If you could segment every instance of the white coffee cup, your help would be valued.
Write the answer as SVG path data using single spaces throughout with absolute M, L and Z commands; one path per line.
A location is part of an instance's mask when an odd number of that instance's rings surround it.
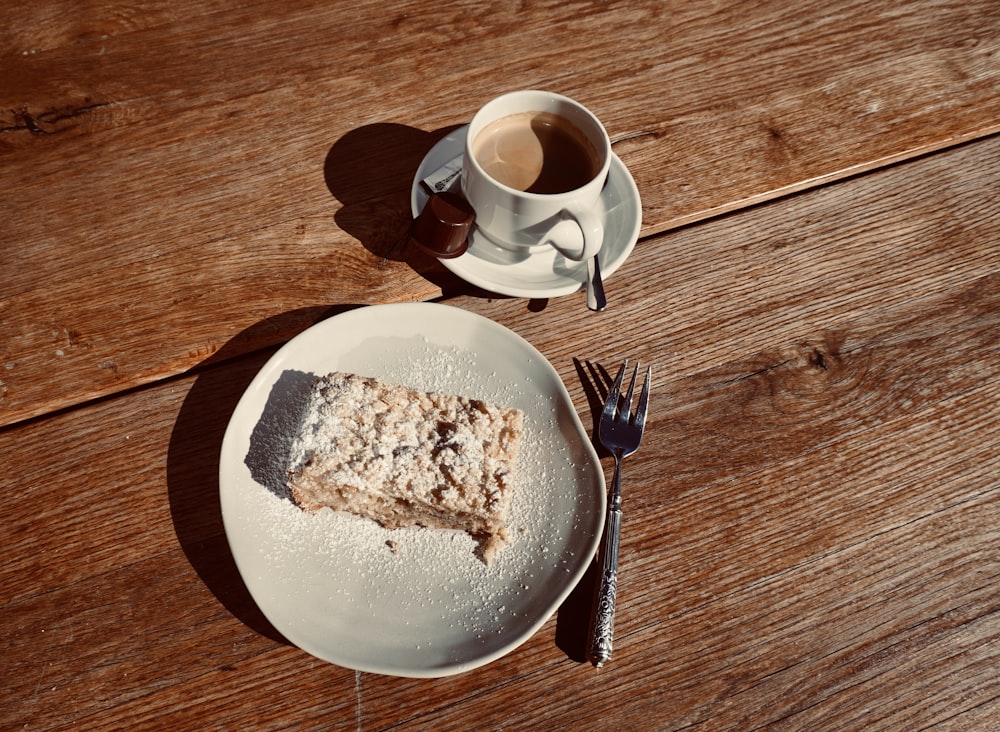
M 610 141 L 604 127 L 592 112 L 570 98 L 546 91 L 528 90 L 508 93 L 490 101 L 475 114 L 467 131 L 461 180 L 463 194 L 475 211 L 476 229 L 499 247 L 523 253 L 550 245 L 570 260 L 589 259 L 600 250 L 604 236 L 604 213 L 599 201 L 609 170 L 611 155 Z

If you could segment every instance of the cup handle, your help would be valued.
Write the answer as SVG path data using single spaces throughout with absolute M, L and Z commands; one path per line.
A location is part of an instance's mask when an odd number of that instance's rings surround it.
M 543 238 L 543 242 L 551 245 L 561 254 L 568 259 L 578 261 L 589 259 L 598 253 L 603 243 L 604 235 L 603 217 L 599 205 L 577 210 L 567 209 L 563 211 L 561 220 L 552 227 Z M 567 246 L 565 242 L 573 242 L 574 246 Z

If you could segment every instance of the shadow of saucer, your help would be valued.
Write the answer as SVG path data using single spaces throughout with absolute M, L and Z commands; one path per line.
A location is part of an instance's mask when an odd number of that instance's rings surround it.
M 199 374 L 183 402 L 171 434 L 167 458 L 168 497 L 175 534 L 186 557 L 200 578 L 227 611 L 255 632 L 280 643 L 288 643 L 260 611 L 243 582 L 225 536 L 219 493 L 219 463 L 223 438 L 233 411 L 252 380 L 276 350 L 275 341 L 284 341 L 316 322 L 356 306 L 343 306 L 334 308 L 309 308 L 269 318 L 238 334 L 217 353 L 198 367 Z
M 326 156 L 323 169 L 326 186 L 342 207 L 333 215 L 338 226 L 378 257 L 406 263 L 423 276 L 442 287 L 446 284 L 453 290 L 460 281 L 436 259 L 409 245 L 408 234 L 412 220 L 410 198 L 412 183 L 422 160 L 435 144 L 455 128 L 451 127 L 429 132 L 396 123 L 376 123 L 354 128 L 334 143 Z
M 408 235 L 413 218 L 411 207 L 411 191 L 416 174 L 424 158 L 437 143 L 461 125 L 454 125 L 429 132 L 396 123 L 372 123 L 351 130 L 333 144 L 325 157 L 323 170 L 326 187 L 341 206 L 334 215 L 338 227 L 358 240 L 369 251 L 377 257 L 406 264 L 417 273 L 441 289 L 445 297 L 463 295 L 491 299 L 507 298 L 471 284 L 454 274 L 437 259 L 409 243 Z
M 408 230 L 411 219 L 410 200 L 411 184 L 421 161 L 437 141 L 446 135 L 448 130 L 430 133 L 400 124 L 378 123 L 354 128 L 336 141 L 329 151 L 324 162 L 324 177 L 328 190 L 342 205 L 333 217 L 340 228 L 357 239 L 376 256 L 399 260 L 404 248 L 397 244 Z
M 599 571 L 595 557 L 583 577 L 558 609 L 556 624 L 556 644 L 571 660 L 581 663 L 586 663 L 589 626 Z M 600 442 L 598 435 L 598 424 L 613 378 L 602 365 L 574 358 L 573 362 L 586 395 L 592 419 L 591 439 L 600 457 L 611 455 Z

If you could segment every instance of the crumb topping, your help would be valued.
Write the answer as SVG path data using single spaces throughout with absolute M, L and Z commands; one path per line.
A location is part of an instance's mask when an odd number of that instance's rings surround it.
M 389 526 L 412 525 L 447 525 L 502 538 L 504 518 L 510 502 L 511 477 L 523 428 L 523 415 L 519 410 L 497 406 L 485 401 L 441 393 L 427 393 L 357 375 L 337 372 L 317 378 L 299 433 L 293 444 L 290 465 L 290 487 L 297 502 L 305 508 L 328 506 L 365 515 Z

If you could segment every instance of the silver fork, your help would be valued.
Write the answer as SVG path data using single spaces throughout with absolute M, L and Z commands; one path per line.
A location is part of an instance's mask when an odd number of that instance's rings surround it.
M 639 365 L 635 365 L 625 398 L 621 400 L 621 388 L 628 363 L 626 358 L 620 369 L 608 395 L 599 423 L 599 439 L 615 458 L 615 469 L 600 557 L 600 575 L 596 588 L 589 635 L 588 657 L 598 669 L 611 658 L 617 583 L 618 557 L 622 511 L 620 485 L 622 459 L 638 450 L 643 433 L 648 403 L 651 374 L 651 367 L 647 367 L 645 378 L 635 412 L 630 411 Z

